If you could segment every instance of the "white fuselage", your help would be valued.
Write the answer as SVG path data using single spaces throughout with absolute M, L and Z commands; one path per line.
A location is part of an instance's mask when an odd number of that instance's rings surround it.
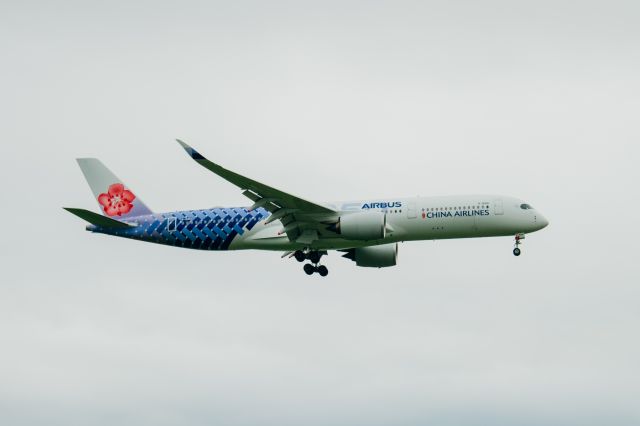
M 365 211 L 377 211 L 386 213 L 388 230 L 384 239 L 364 241 L 358 240 L 348 240 L 340 237 L 319 239 L 308 245 L 289 241 L 286 235 L 281 234 L 282 225 L 277 221 L 267 224 L 263 221 L 259 223 L 250 231 L 236 238 L 229 246 L 230 250 L 252 249 L 275 250 L 294 250 L 306 247 L 317 250 L 343 249 L 376 245 L 405 241 L 504 236 L 533 232 L 544 228 L 548 223 L 547 219 L 539 212 L 521 200 L 512 197 L 491 195 L 469 195 L 467 196 L 454 196 L 399 198 L 326 204 L 344 215 Z

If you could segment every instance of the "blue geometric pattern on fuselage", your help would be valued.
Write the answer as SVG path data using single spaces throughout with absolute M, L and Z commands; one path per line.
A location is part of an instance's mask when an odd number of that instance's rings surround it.
M 249 212 L 246 208 L 216 208 L 203 210 L 183 211 L 137 217 L 132 219 L 138 226 L 124 229 L 120 228 L 116 229 L 110 228 L 92 227 L 92 231 L 128 238 L 181 247 L 205 250 L 227 250 L 235 237 L 244 234 L 245 230 L 250 230 L 259 222 L 271 214 L 263 207 Z

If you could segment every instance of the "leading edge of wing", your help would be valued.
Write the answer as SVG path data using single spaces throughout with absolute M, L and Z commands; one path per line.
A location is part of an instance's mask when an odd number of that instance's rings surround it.
M 296 209 L 303 213 L 307 213 L 332 214 L 337 212 L 329 208 L 282 191 L 236 173 L 210 161 L 193 148 L 181 140 L 176 138 L 177 143 L 178 142 L 194 161 L 243 190 L 249 190 L 265 198 L 275 199 L 283 207 Z

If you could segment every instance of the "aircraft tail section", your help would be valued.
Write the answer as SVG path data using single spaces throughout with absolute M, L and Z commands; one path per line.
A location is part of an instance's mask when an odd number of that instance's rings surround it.
M 126 187 L 122 180 L 118 179 L 100 160 L 93 158 L 79 158 L 77 161 L 102 211 L 103 215 L 120 219 L 125 219 L 145 215 L 153 213 L 130 188 Z M 77 212 L 71 212 L 79 216 Z

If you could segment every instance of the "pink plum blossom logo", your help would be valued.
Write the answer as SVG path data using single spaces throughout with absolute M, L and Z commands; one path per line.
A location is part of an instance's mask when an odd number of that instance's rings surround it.
M 109 186 L 107 193 L 103 193 L 98 196 L 98 201 L 103 208 L 104 211 L 107 216 L 120 216 L 129 212 L 134 208 L 132 203 L 136 196 L 130 191 L 125 188 L 123 184 L 119 183 L 116 183 Z

